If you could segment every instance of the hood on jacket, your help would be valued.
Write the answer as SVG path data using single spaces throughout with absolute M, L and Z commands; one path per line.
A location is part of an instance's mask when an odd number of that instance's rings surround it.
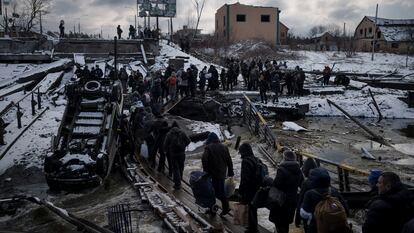
M 323 189 L 324 188 L 328 188 L 330 185 L 331 178 L 327 170 L 324 168 L 319 167 L 319 168 L 312 169 L 310 172 L 309 178 L 311 181 L 312 187 L 315 188 L 319 188 Z
M 243 158 L 250 157 L 254 156 L 252 148 L 249 143 L 243 143 L 239 148 L 239 152 L 241 155 L 242 160 Z
M 278 166 L 282 167 L 290 172 L 290 174 L 298 174 L 302 173 L 301 169 L 300 168 L 300 164 L 296 161 L 284 161 Z
M 318 166 L 318 165 L 314 159 L 312 158 L 308 158 L 304 163 L 302 168 L 303 174 L 304 172 L 305 177 L 309 177 L 310 173 L 311 170 L 317 168 Z
M 212 143 L 216 143 L 220 142 L 219 138 L 216 133 L 212 132 L 210 132 L 208 136 L 206 141 L 206 145 L 208 145 Z

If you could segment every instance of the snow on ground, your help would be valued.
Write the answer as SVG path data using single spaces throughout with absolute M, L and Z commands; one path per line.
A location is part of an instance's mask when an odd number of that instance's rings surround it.
M 220 140 L 224 140 L 224 136 L 221 131 L 220 126 L 219 124 L 213 124 L 208 122 L 194 121 L 194 122 L 188 125 L 186 127 L 194 133 L 212 132 L 216 133 L 220 139 Z M 186 149 L 187 153 L 193 151 L 202 146 L 205 144 L 205 141 L 201 141 L 197 142 L 191 142 L 187 148 Z
M 372 103 L 372 100 L 366 87 L 361 91 L 348 90 L 343 94 L 330 95 L 328 96 L 314 95 L 299 97 L 285 97 L 279 98 L 279 105 L 304 104 L 309 104 L 309 109 L 308 116 L 342 116 L 345 115 L 333 106 L 329 105 L 327 99 L 331 100 L 353 116 L 358 117 L 371 117 L 373 118 L 378 117 L 377 111 Z M 398 99 L 400 97 L 404 97 L 404 93 L 399 91 L 386 89 L 380 89 L 380 93 L 376 93 L 377 89 L 378 88 L 372 89 L 373 93 L 384 118 L 414 119 L 414 109 L 409 107 L 406 103 Z M 270 106 L 273 104 L 267 104 Z
M 210 67 L 210 65 L 215 65 L 218 70 L 222 68 L 218 66 L 219 65 L 204 62 L 195 57 L 181 51 L 178 47 L 173 44 L 169 45 L 167 45 L 166 41 L 161 41 L 160 43 L 161 47 L 160 56 L 156 57 L 155 62 L 156 60 L 156 64 L 151 68 L 155 70 L 164 69 L 168 66 L 168 62 L 170 58 L 175 58 L 176 56 L 189 57 L 188 62 L 184 63 L 184 68 L 185 70 L 190 67 L 191 64 L 194 64 L 200 72 L 204 67 L 205 66 Z
M 300 58 L 297 60 L 286 60 L 289 67 L 299 66 L 305 70 L 323 70 L 324 66 L 327 65 L 331 67 L 335 64 L 334 71 L 361 73 L 391 73 L 397 70 L 399 74 L 405 74 L 414 73 L 414 56 L 409 57 L 408 63 L 409 67 L 406 67 L 406 56 L 386 53 L 379 53 L 375 54 L 374 61 L 371 61 L 371 53 L 365 53 L 359 52 L 348 58 L 344 52 L 328 52 L 306 51 L 298 51 L 284 50 L 284 52 L 297 54 Z

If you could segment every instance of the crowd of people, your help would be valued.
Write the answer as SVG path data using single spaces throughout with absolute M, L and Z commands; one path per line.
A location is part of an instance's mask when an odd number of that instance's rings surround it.
M 135 28 L 133 25 L 130 25 L 128 30 L 128 39 L 135 39 L 154 38 L 158 38 L 160 34 L 159 31 L 160 30 L 155 29 L 151 30 L 150 28 L 146 27 L 142 30 L 142 27 Z M 116 29 L 117 30 L 117 34 L 119 40 L 120 38 L 121 40 L 123 31 L 120 25 L 118 25 Z
M 228 90 L 238 84 L 237 75 L 242 74 L 245 87 L 250 90 L 265 89 L 261 86 L 276 86 L 278 94 L 283 87 L 279 77 L 300 77 L 303 72 L 299 67 L 292 72 L 282 72 L 287 69 L 285 64 L 267 61 L 262 65 L 260 61 L 242 62 L 230 59 L 227 63 L 227 70 L 222 70 L 220 74 L 215 66 L 205 67 L 200 71 L 191 63 L 188 69 L 175 69 L 173 65 L 169 65 L 164 73 L 157 71 L 145 77 L 138 71 L 133 71 L 128 75 L 125 67 L 121 67 L 117 74 L 125 90 L 130 89 L 134 103 L 138 103 L 131 110 L 130 121 L 122 120 L 121 129 L 129 127 L 131 135 L 121 135 L 121 154 L 134 154 L 134 145 L 130 142 L 140 145 L 145 144 L 148 149 L 148 158 L 149 166 L 161 173 L 166 174 L 166 162 L 168 166 L 168 176 L 173 177 L 174 189 L 180 190 L 185 167 L 186 149 L 190 142 L 190 138 L 176 121 L 171 124 L 162 114 L 162 105 L 168 100 L 174 101 L 177 97 L 194 96 L 198 87 L 200 92 L 219 89 Z M 257 209 L 261 208 L 254 204 L 255 197 L 259 190 L 265 187 L 273 188 L 284 194 L 285 199 L 281 205 L 275 205 L 270 208 L 269 220 L 274 223 L 278 233 L 289 233 L 289 226 L 293 223 L 298 227 L 303 227 L 306 233 L 352 232 L 352 226 L 346 221 L 350 213 L 347 203 L 338 191 L 332 187 L 331 178 L 327 170 L 319 165 L 314 159 L 307 159 L 301 168 L 294 152 L 287 150 L 283 151 L 283 161 L 279 164 L 275 177 L 262 176 L 263 163 L 256 157 L 250 144 L 244 143 L 238 148 L 241 156 L 240 184 L 238 190 L 240 202 L 248 206 L 248 222 L 247 233 L 258 231 Z M 366 217 L 362 227 L 362 233 L 404 233 L 413 232 L 414 219 L 414 196 L 402 183 L 396 173 L 373 170 L 370 175 L 369 180 L 371 187 L 372 200 L 368 203 Z M 234 176 L 233 162 L 228 148 L 220 142 L 219 137 L 214 133 L 210 133 L 207 138 L 201 160 L 203 171 L 211 177 L 216 198 L 221 201 L 222 209 L 220 214 L 224 216 L 230 212 L 229 200 L 225 193 L 225 179 Z M 90 71 L 87 67 L 76 71 L 80 77 L 102 77 L 102 70 L 97 66 Z M 293 94 L 300 89 L 291 84 L 285 84 Z M 108 75 L 114 79 L 116 70 L 112 69 Z M 275 79 L 276 84 L 272 84 Z

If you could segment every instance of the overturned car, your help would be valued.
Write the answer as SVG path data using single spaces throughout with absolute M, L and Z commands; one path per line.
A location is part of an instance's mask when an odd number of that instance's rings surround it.
M 68 101 L 57 136 L 52 137 L 52 150 L 46 155 L 44 166 L 44 170 L 47 182 L 50 188 L 55 190 L 66 189 L 80 189 L 101 184 L 110 172 L 113 163 L 118 151 L 118 145 L 119 135 L 118 130 L 123 107 L 122 84 L 117 80 L 113 80 L 106 78 L 100 79 L 79 79 L 66 85 L 66 93 Z

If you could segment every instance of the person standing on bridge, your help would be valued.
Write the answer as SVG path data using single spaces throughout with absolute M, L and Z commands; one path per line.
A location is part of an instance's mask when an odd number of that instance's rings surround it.
M 216 198 L 220 200 L 222 204 L 222 211 L 220 215 L 223 216 L 230 212 L 229 202 L 226 196 L 225 191 L 225 182 L 226 176 L 230 177 L 234 177 L 233 165 L 231 157 L 228 148 L 220 142 L 219 137 L 212 131 L 208 136 L 205 147 L 204 152 L 202 156 L 202 161 L 203 171 L 207 173 L 211 176 Z
M 170 77 L 166 80 L 168 85 L 168 92 L 170 96 L 170 100 L 173 101 L 177 100 L 176 99 L 177 84 L 177 80 L 176 73 L 174 72 L 172 72 Z
M 121 39 L 122 34 L 123 30 L 122 30 L 120 25 L 117 26 L 117 31 L 118 39 Z
M 164 143 L 164 147 L 165 151 L 169 154 L 171 158 L 173 177 L 174 185 L 173 189 L 177 190 L 181 189 L 181 182 L 183 174 L 185 158 L 185 151 L 186 147 L 190 144 L 190 140 L 186 134 L 181 130 L 176 122 L 172 123 L 172 128 L 167 134 Z

